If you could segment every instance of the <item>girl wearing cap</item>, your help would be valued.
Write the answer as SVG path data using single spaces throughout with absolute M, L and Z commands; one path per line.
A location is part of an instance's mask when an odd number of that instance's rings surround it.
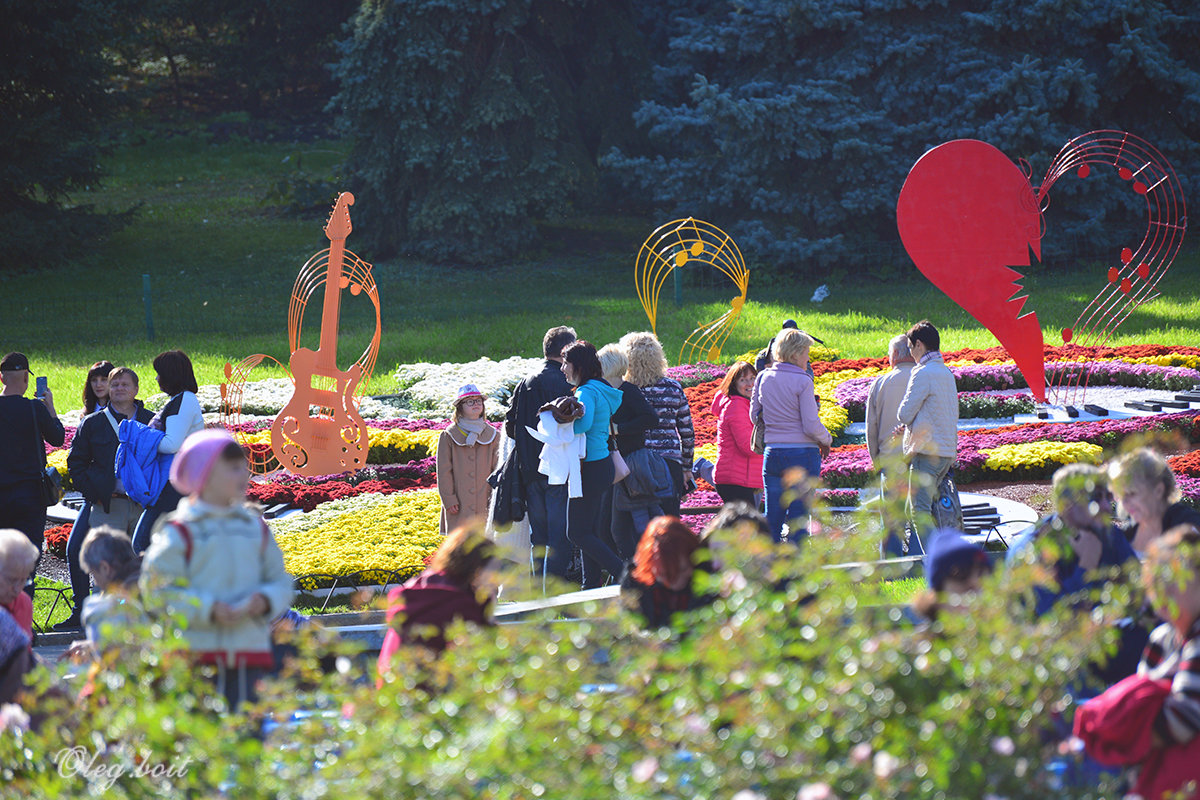
M 467 384 L 460 388 L 455 399 L 452 424 L 439 435 L 436 455 L 437 485 L 442 507 L 440 530 L 445 534 L 474 519 L 487 518 L 491 488 L 486 480 L 496 467 L 499 447 L 498 432 L 486 421 L 484 396 L 474 384 Z
M 289 608 L 293 597 L 293 580 L 285 568 L 282 554 L 261 514 L 244 502 L 249 473 L 243 448 L 225 430 L 211 429 L 190 435 L 171 464 L 170 481 L 183 496 L 177 508 L 156 524 L 138 583 L 148 610 L 164 610 L 185 620 L 184 638 L 198 663 L 215 665 L 218 691 L 224 695 L 231 709 L 255 698 L 254 682 L 273 666 L 270 622 Z
M 940 610 L 961 610 L 965 600 L 979 592 L 984 578 L 991 573 L 992 568 L 986 552 L 981 546 L 968 540 L 960 532 L 946 527 L 933 532 L 927 542 L 924 560 L 928 590 L 914 599 L 913 606 L 917 614 L 930 621 L 936 621 Z

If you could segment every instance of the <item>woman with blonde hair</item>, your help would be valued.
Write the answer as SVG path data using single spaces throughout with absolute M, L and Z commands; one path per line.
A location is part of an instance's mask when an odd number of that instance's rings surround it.
M 783 540 L 784 527 L 808 512 L 803 493 L 792 480 L 786 488 L 783 480 L 786 473 L 801 469 L 811 478 L 819 477 L 822 457 L 828 453 L 833 438 L 819 419 L 812 378 L 807 373 L 812 338 L 797 329 L 784 329 L 774 340 L 771 365 L 757 375 L 750 400 L 750 417 L 753 421 L 761 414 L 765 432 L 764 440 L 763 477 L 766 512 L 773 539 Z M 796 543 L 808 533 L 804 525 L 788 529 L 788 540 Z M 785 493 L 793 497 L 784 505 Z
M 1149 545 L 1165 531 L 1180 525 L 1190 524 L 1200 527 L 1200 513 L 1183 502 L 1173 473 L 1163 457 L 1150 448 L 1142 447 L 1125 454 L 1113 461 L 1108 468 L 1111 488 L 1123 511 L 1134 524 L 1124 532 L 1137 554 L 1144 553 Z
M 670 470 L 675 489 L 675 496 L 663 502 L 663 512 L 669 515 L 678 516 L 682 496 L 696 487 L 691 472 L 694 453 L 694 431 L 689 402 L 680 383 L 666 376 L 667 362 L 659 340 L 652 332 L 633 332 L 621 337 L 620 344 L 628 360 L 627 380 L 639 387 L 657 416 L 657 424 L 646 431 L 646 446 L 664 458 Z
M 619 452 L 631 471 L 640 461 L 629 457 L 646 447 L 646 431 L 658 424 L 658 417 L 638 386 L 624 379 L 628 366 L 628 359 L 619 344 L 609 344 L 600 349 L 598 353 L 604 380 L 623 394 L 621 403 L 610 419 L 610 449 Z M 609 492 L 601 507 L 601 530 L 609 531 L 612 547 L 623 561 L 631 558 L 642 531 L 629 510 L 617 507 L 616 494 L 621 485 L 620 480 Z

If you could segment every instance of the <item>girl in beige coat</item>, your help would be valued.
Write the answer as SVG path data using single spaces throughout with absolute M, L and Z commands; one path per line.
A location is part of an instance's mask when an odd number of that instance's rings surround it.
M 460 388 L 455 401 L 452 425 L 440 434 L 437 449 L 437 486 L 442 505 L 440 529 L 443 535 L 474 519 L 485 519 L 488 512 L 491 488 L 486 481 L 496 466 L 499 445 L 498 432 L 486 421 L 484 397 L 475 385 L 469 384 Z

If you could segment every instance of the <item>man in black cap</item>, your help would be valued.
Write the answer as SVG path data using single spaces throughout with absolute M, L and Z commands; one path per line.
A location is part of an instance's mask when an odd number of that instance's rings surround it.
M 11 352 L 0 359 L 0 382 L 4 383 L 0 396 L 0 451 L 6 455 L 0 462 L 0 528 L 12 528 L 23 532 L 40 551 L 43 543 L 46 518 L 46 506 L 42 486 L 42 478 L 45 462 L 44 442 L 56 446 L 64 445 L 65 431 L 55 412 L 52 392 L 47 388 L 41 398 L 31 400 L 24 397 L 29 385 L 30 367 L 25 354 Z M 31 593 L 31 585 L 25 588 Z
M 775 338 L 774 336 L 765 348 L 758 353 L 755 362 L 755 369 L 756 373 L 760 373 L 769 366 L 772 362 L 771 354 Z M 799 328 L 794 319 L 787 319 L 782 323 L 781 330 L 794 329 Z M 805 332 L 816 344 L 825 345 L 824 341 L 814 336 L 810 333 Z M 813 370 L 810 362 L 806 370 L 811 378 L 813 375 Z

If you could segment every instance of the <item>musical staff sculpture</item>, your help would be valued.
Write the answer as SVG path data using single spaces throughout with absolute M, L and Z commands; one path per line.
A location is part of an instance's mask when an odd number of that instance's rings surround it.
M 1035 313 L 1020 313 L 1029 295 L 1020 295 L 1022 274 L 1011 268 L 1030 266 L 1029 251 L 1040 259 L 1048 192 L 1058 179 L 1070 173 L 1085 179 L 1095 167 L 1113 168 L 1147 204 L 1147 229 L 1138 248 L 1125 247 L 1119 255 L 1120 265 L 1108 268 L 1104 287 L 1069 328 L 1062 329 L 1063 344 L 1104 345 L 1133 310 L 1156 297 L 1155 288 L 1180 249 L 1186 228 L 1186 208 L 1180 185 L 1169 162 L 1151 145 L 1127 131 L 1096 131 L 1072 139 L 1057 153 L 1039 187 L 1032 187 L 1028 174 L 992 145 L 976 140 L 957 140 L 933 147 L 916 162 L 905 181 L 897 205 L 897 224 L 906 250 L 924 275 L 995 335 L 1019 367 L 1037 401 L 1047 401 L 1043 334 Z M 1089 380 L 1087 367 L 1056 370 L 1048 378 L 1057 400 L 1074 404 Z
M 719 359 L 722 347 L 736 324 L 745 303 L 748 287 L 748 270 L 738 247 L 728 234 L 710 223 L 689 217 L 667 223 L 651 233 L 640 249 L 635 264 L 635 282 L 639 298 L 656 335 L 658 301 L 663 285 L 672 271 L 690 264 L 712 266 L 730 278 L 740 294 L 731 300 L 731 308 L 719 317 L 698 327 L 688 336 L 680 350 L 679 363 L 689 363 L 700 357 L 714 362 Z
M 271 447 L 275 462 L 290 471 L 308 476 L 354 471 L 365 466 L 369 447 L 367 429 L 357 409 L 356 395 L 374 372 L 381 335 L 381 318 L 378 291 L 369 265 L 344 247 L 352 227 L 348 208 L 355 202 L 352 193 L 340 194 L 324 230 L 331 247 L 314 255 L 299 272 L 290 299 L 288 321 L 291 377 L 294 387 L 292 397 L 272 422 Z M 343 371 L 337 365 L 337 349 L 341 294 L 345 289 L 355 296 L 365 293 L 375 311 L 375 330 L 371 341 L 356 361 Z M 248 371 L 270 357 L 257 355 L 244 360 L 236 367 L 226 364 L 227 383 L 221 386 L 231 420 L 240 416 L 242 390 Z M 323 295 L 319 345 L 316 351 L 300 346 L 305 313 L 310 299 L 320 289 Z M 270 458 L 257 465 L 264 470 L 272 466 Z

